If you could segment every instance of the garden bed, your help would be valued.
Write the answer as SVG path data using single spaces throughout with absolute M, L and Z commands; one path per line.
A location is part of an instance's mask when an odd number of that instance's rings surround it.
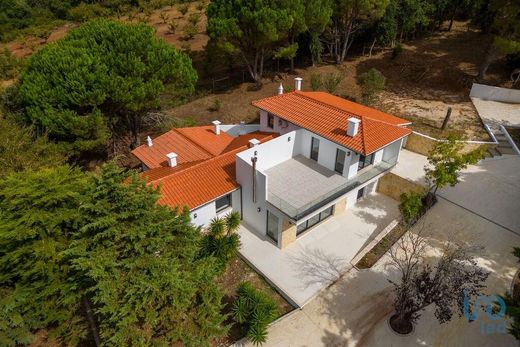
M 357 262 L 355 266 L 359 269 L 367 269 L 372 267 L 393 245 L 407 230 L 402 223 L 398 223 L 386 236 L 382 238 L 380 242 L 375 245 L 370 251 Z
M 408 227 L 401 221 L 385 236 L 355 264 L 355 267 L 359 269 L 368 269 L 375 265 L 380 258 L 418 221 L 422 218 L 427 211 L 429 209 L 437 202 L 437 198 L 433 194 L 429 193 L 423 197 L 423 207 L 414 223 Z
M 248 281 L 258 290 L 268 295 L 277 303 L 279 316 L 280 317 L 286 314 L 294 309 L 279 293 L 268 284 L 262 276 L 257 273 L 238 256 L 235 260 L 231 261 L 227 268 L 225 273 L 217 279 L 217 283 L 224 293 L 225 306 L 224 311 L 225 314 L 230 314 L 233 303 L 236 298 L 236 291 L 241 281 Z M 231 325 L 228 335 L 214 341 L 213 346 L 228 346 L 244 337 L 244 335 L 240 328 L 235 324 L 231 316 L 224 322 Z

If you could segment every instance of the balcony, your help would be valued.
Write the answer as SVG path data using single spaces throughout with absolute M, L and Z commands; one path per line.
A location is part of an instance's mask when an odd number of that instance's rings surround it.
M 353 178 L 348 179 L 334 172 L 303 156 L 299 155 L 267 170 L 268 182 L 268 203 L 275 207 L 294 220 L 299 220 L 379 175 L 393 167 L 397 161 L 397 156 L 366 168 Z

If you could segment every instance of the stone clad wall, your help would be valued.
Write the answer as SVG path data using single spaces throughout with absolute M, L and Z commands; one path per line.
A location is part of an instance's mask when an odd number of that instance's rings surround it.
M 397 175 L 390 172 L 380 178 L 377 188 L 377 191 L 395 200 L 400 201 L 400 195 L 404 193 L 415 192 L 420 192 L 425 190 L 425 187 L 417 183 L 408 180 Z

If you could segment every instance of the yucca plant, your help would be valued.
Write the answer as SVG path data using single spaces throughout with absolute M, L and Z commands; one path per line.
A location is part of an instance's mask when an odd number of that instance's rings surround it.
M 267 326 L 276 318 L 278 313 L 277 306 L 273 299 L 262 292 L 258 291 L 250 282 L 241 282 L 237 290 L 238 297 L 233 306 L 232 311 L 234 319 L 243 328 L 248 339 L 255 345 L 259 345 L 265 342 L 267 338 Z
M 241 217 L 238 212 L 233 212 L 223 218 L 217 217 L 213 218 L 208 229 L 208 232 L 202 240 L 202 257 L 212 256 L 220 260 L 223 271 L 229 262 L 237 256 L 240 245 L 240 240 L 239 235 L 235 233 L 240 225 Z

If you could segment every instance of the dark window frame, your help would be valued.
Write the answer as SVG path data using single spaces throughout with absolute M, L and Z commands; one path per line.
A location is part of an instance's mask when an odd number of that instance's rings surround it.
M 218 213 L 223 211 L 230 207 L 232 207 L 232 195 L 233 194 L 229 193 L 215 200 L 215 204 L 216 212 Z M 218 204 L 220 203 L 218 202 L 222 200 L 225 199 L 226 203 L 223 205 L 219 207 Z
M 358 163 L 358 171 L 359 171 L 373 164 L 374 160 L 374 153 L 371 154 L 367 156 L 360 155 Z M 369 160 L 366 159 L 369 158 Z
M 364 191 L 365 187 L 364 187 L 360 189 L 359 189 L 357 193 L 357 197 L 356 201 L 362 198 L 363 198 L 364 195 Z
M 319 157 L 319 153 L 320 141 L 318 138 L 312 137 L 311 140 L 310 158 L 311 159 L 317 162 Z M 317 143 L 317 149 L 315 157 L 315 159 L 313 154 L 314 152 L 314 144 Z
M 297 227 L 297 233 L 296 235 L 298 236 L 314 226 L 318 225 L 323 221 L 327 219 L 332 216 L 333 216 L 333 212 L 334 206 L 330 206 L 330 207 L 316 214 L 309 218 L 304 222 L 298 225 Z M 311 220 L 316 217 L 317 215 L 319 220 L 315 223 L 309 226 L 309 220 Z M 305 225 L 303 229 L 298 230 L 303 225 Z M 328 214 L 326 213 L 324 212 L 328 212 Z
M 337 147 L 336 154 L 335 162 L 335 166 L 334 168 L 336 172 L 342 175 L 343 175 L 344 167 L 345 165 L 346 153 L 345 151 L 338 148 Z M 343 154 L 343 161 L 340 163 L 338 162 L 338 158 L 341 151 Z M 340 165 L 341 169 L 339 169 L 339 167 Z
M 267 127 L 271 128 L 269 129 L 274 129 L 274 115 L 270 113 L 268 113 L 267 116 Z
M 278 226 L 279 220 L 279 216 L 275 214 L 274 215 L 271 211 L 267 210 L 266 219 L 266 234 L 269 238 L 270 239 L 276 243 L 278 243 L 279 232 L 280 232 L 279 228 L 277 226 L 277 230 L 276 239 L 269 233 L 269 216 L 273 215 L 276 219 L 277 223 Z

